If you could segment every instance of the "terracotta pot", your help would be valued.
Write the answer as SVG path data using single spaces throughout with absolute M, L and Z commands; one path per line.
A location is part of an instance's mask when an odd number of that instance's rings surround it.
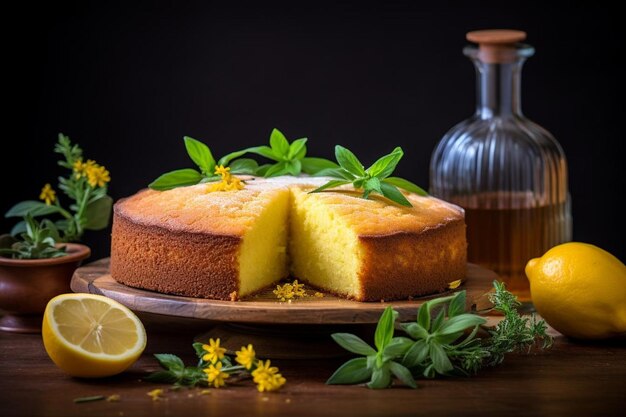
M 0 257 L 0 309 L 6 313 L 0 320 L 0 330 L 12 332 L 29 333 L 36 333 L 41 331 L 42 315 L 49 300 L 59 294 L 71 292 L 70 283 L 73 273 L 82 260 L 90 256 L 91 252 L 90 248 L 81 244 L 69 243 L 65 244 L 68 254 L 59 258 L 27 260 L 13 259 Z

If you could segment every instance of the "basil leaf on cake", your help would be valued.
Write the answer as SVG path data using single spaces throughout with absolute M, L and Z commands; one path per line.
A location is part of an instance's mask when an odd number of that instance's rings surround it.
M 196 178 L 188 181 L 172 181 L 164 187 L 154 185 L 116 203 L 114 211 L 111 258 L 111 275 L 121 284 L 165 293 L 224 300 L 237 300 L 254 294 L 290 276 L 329 293 L 360 301 L 398 300 L 445 291 L 450 282 L 464 279 L 466 271 L 466 247 L 464 213 L 461 208 L 430 196 L 415 184 L 392 175 L 404 152 L 397 147 L 366 169 L 355 155 L 344 147 L 336 146 L 337 163 L 320 158 L 307 158 L 305 137 L 291 142 L 275 128 L 270 138 L 270 146 L 258 146 L 233 152 L 215 161 L 208 147 L 187 140 L 187 151 L 198 168 Z M 254 162 L 237 163 L 250 154 L 274 161 L 271 165 Z M 253 176 L 248 174 L 255 164 L 258 168 Z M 250 168 L 245 174 L 235 168 Z

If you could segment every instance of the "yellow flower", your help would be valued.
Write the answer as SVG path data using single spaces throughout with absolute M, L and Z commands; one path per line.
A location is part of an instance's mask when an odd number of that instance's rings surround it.
M 272 367 L 270 360 L 263 361 L 258 361 L 256 369 L 251 374 L 255 383 L 257 384 L 257 388 L 259 392 L 276 390 L 283 386 L 286 382 L 286 379 L 279 373 L 279 369 L 276 367 Z
M 73 170 L 75 173 L 75 178 L 78 179 L 82 177 L 87 175 L 87 171 L 92 167 L 96 165 L 97 165 L 94 160 L 87 160 L 87 162 L 83 162 L 82 159 L 79 159 L 74 162 L 73 166 Z
M 218 388 L 225 385 L 225 381 L 230 375 L 222 371 L 222 363 L 218 362 L 217 364 L 211 364 L 208 368 L 203 370 L 207 375 L 207 378 L 209 385 L 213 385 L 216 388 Z
M 211 338 L 208 345 L 204 343 L 202 347 L 207 353 L 202 356 L 202 360 L 209 362 L 214 363 L 224 358 L 224 354 L 227 349 L 220 347 L 220 339 L 215 340 Z
M 103 166 L 96 164 L 91 165 L 93 166 L 88 166 L 86 169 L 87 180 L 90 186 L 94 187 L 102 187 L 111 180 L 109 171 Z
M 158 401 L 162 399 L 163 397 L 163 389 L 158 388 L 160 389 L 155 389 L 148 392 L 147 395 L 151 397 L 153 401 Z
M 214 170 L 215 175 L 221 175 L 223 180 L 224 179 L 226 179 L 223 177 L 228 177 L 231 175 L 230 172 L 230 167 L 224 167 L 223 165 L 219 165 L 215 167 L 215 172 Z
M 56 192 L 54 191 L 49 183 L 45 184 L 41 191 L 39 198 L 44 201 L 46 205 L 50 205 L 54 202 L 56 201 Z
M 302 298 L 306 296 L 306 292 L 304 284 L 298 283 L 298 280 L 295 280 L 291 283 L 286 283 L 283 285 L 277 285 L 275 290 L 272 291 L 280 301 L 284 301 L 289 300 L 296 298 Z
M 236 352 L 236 362 L 240 364 L 246 368 L 246 369 L 250 370 L 254 363 L 255 357 L 255 352 L 252 345 L 250 343 L 247 348 L 242 346 L 241 350 Z

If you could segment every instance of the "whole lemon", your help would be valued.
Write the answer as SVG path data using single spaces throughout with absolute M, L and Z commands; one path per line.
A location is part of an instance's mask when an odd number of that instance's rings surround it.
M 549 250 L 540 258 L 531 259 L 526 266 L 525 271 L 530 283 L 532 301 L 537 311 L 550 325 L 563 334 L 574 338 L 587 339 L 600 339 L 626 333 L 626 266 L 618 259 L 606 251 L 594 245 L 575 242 L 571 242 L 556 246 Z

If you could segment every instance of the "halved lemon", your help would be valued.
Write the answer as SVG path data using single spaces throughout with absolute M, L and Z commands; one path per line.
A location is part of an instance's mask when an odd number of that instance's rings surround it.
M 70 375 L 78 377 L 103 377 L 117 374 L 125 370 L 137 360 L 146 346 L 146 333 L 143 325 L 137 316 L 126 307 L 116 301 L 100 295 L 84 294 L 64 294 L 51 299 L 47 305 L 44 315 L 42 327 L 42 335 L 45 348 L 52 361 L 60 368 Z

